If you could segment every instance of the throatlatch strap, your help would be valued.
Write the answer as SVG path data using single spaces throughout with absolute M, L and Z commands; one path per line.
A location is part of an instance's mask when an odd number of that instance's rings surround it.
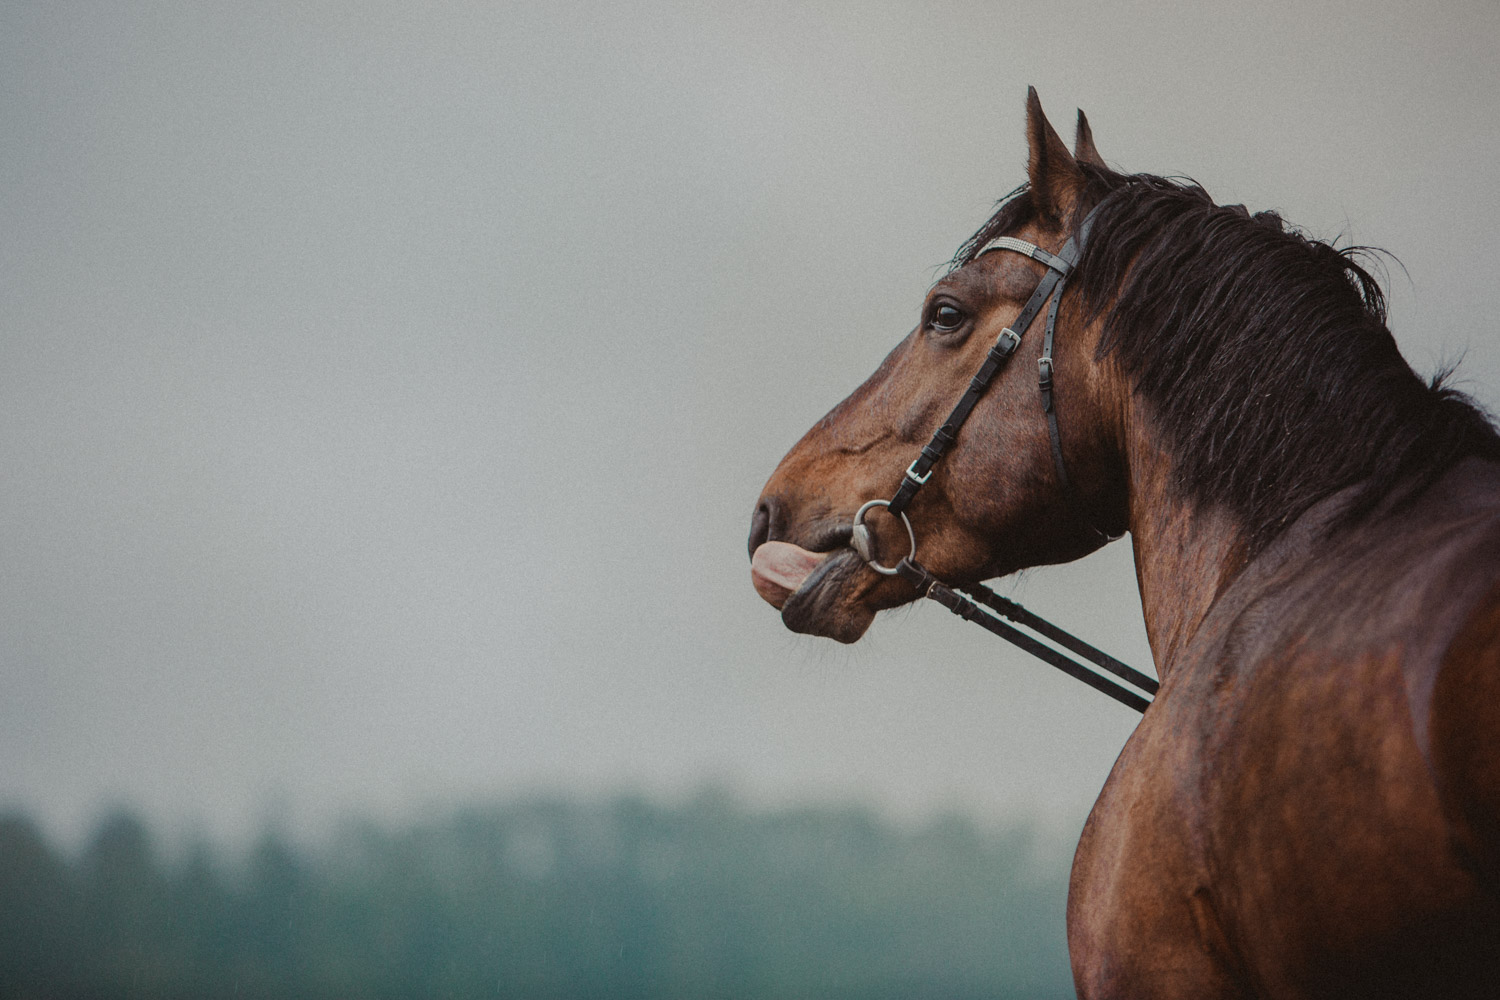
M 1085 233 L 1091 226 L 1092 212 L 1076 239 L 1070 239 L 1059 254 L 1068 266 L 1049 305 L 1044 332 L 1042 350 L 1039 360 L 1039 387 L 1042 405 L 1048 426 L 1050 446 L 1061 489 L 1066 497 L 1071 498 L 1071 484 L 1063 456 L 1054 399 L 1054 369 L 1053 350 L 1058 312 L 1065 287 L 1067 274 L 1077 262 Z

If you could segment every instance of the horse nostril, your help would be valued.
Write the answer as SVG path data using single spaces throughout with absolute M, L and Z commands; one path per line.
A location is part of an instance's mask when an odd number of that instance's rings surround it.
M 755 551 L 760 545 L 768 540 L 770 532 L 771 514 L 769 501 L 762 501 L 754 512 L 748 544 L 749 553 L 752 559 Z

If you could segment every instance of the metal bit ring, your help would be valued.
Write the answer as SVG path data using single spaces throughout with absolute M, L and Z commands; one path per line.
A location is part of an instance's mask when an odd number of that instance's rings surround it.
M 878 573 L 889 576 L 897 575 L 899 569 L 885 566 L 876 561 L 873 545 L 874 539 L 869 529 L 864 522 L 867 512 L 874 507 L 890 507 L 890 501 L 877 499 L 866 502 L 858 510 L 853 521 L 850 545 L 871 568 Z M 910 553 L 908 558 L 914 559 L 917 548 L 917 544 L 913 527 L 904 511 L 897 513 L 906 529 L 910 542 Z

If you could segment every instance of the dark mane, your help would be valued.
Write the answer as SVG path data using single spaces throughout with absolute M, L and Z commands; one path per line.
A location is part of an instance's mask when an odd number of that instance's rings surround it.
M 1285 225 L 1276 213 L 1249 214 L 1242 206 L 1217 206 L 1199 185 L 1150 175 L 1122 175 L 1084 165 L 1087 187 L 1079 214 L 1098 204 L 1088 244 L 1068 288 L 1079 292 L 1090 315 L 1105 317 L 1100 357 L 1113 357 L 1154 410 L 1173 446 L 1178 488 L 1197 502 L 1225 506 L 1243 521 L 1252 555 L 1316 502 L 1346 487 L 1359 486 L 1344 523 L 1362 518 L 1384 500 L 1412 497 L 1458 460 L 1471 454 L 1500 458 L 1500 437 L 1488 417 L 1465 395 L 1442 385 L 1443 375 L 1426 384 L 1408 367 L 1386 325 L 1385 298 L 1378 281 L 1358 263 L 1363 248 L 1338 250 Z M 987 240 L 1017 228 L 1033 216 L 1025 187 L 1013 192 L 953 259 L 962 267 Z

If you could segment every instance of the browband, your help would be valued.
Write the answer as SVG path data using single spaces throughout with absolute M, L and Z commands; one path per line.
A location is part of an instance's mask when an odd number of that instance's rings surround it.
M 1071 264 L 1062 258 L 1042 249 L 1034 244 L 1011 236 L 1000 236 L 992 239 L 982 246 L 974 255 L 972 260 L 976 260 L 985 253 L 995 250 L 1009 250 L 1023 254 L 1065 274 L 1071 269 Z

